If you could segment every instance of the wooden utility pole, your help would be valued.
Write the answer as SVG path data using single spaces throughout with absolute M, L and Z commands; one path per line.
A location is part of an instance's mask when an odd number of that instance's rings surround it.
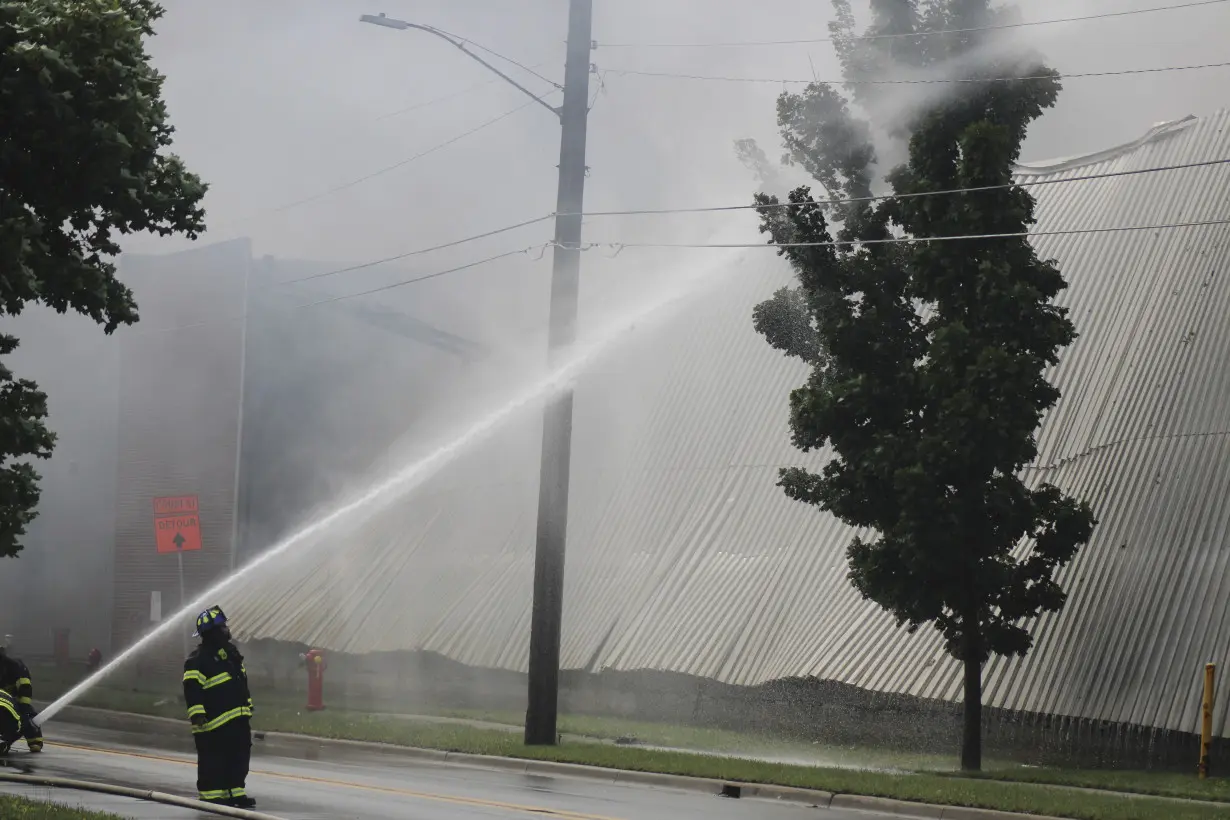
M 554 745 L 557 741 L 558 689 L 570 467 L 573 397 L 571 388 L 550 399 L 544 413 L 532 611 L 525 741 L 526 745 Z M 560 113 L 562 126 L 549 327 L 548 358 L 553 367 L 575 339 L 580 265 L 583 202 L 586 173 L 586 145 L 592 41 L 592 0 L 571 0 L 563 101 Z

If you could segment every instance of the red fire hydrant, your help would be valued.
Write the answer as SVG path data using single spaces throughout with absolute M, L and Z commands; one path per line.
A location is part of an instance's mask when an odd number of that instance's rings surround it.
M 309 711 L 319 711 L 325 708 L 323 701 L 323 674 L 327 666 L 322 650 L 312 649 L 302 656 L 307 669 L 308 681 L 307 704 L 305 708 Z

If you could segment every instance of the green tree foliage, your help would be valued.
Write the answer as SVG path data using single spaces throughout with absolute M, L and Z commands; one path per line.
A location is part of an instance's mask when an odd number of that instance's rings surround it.
M 779 482 L 789 497 L 821 508 L 874 536 L 855 539 L 848 549 L 849 579 L 860 593 L 889 612 L 912 632 L 931 623 L 964 667 L 963 768 L 981 767 L 981 669 L 991 655 L 1022 656 L 1031 647 L 1028 619 L 1061 609 L 1067 596 L 1053 577 L 1091 536 L 1095 521 L 1089 506 L 1046 484 L 1027 485 L 1019 474 L 1036 456 L 1035 433 L 1042 415 L 1060 396 L 1043 374 L 1076 335 L 1065 310 L 1053 301 L 1067 285 L 1053 262 L 1039 260 L 1025 237 L 913 243 L 876 243 L 898 233 L 917 238 L 1022 233 L 1035 221 L 1029 192 L 1011 185 L 1011 171 L 1029 124 L 1054 103 L 1061 84 L 1037 57 L 994 43 L 985 28 L 1003 20 L 984 0 L 873 0 L 869 35 L 893 35 L 852 41 L 855 22 L 846 0 L 833 0 L 838 13 L 832 28 L 847 81 L 914 75 L 974 80 L 946 86 L 946 96 L 903 97 L 889 85 L 848 85 L 853 98 L 820 83 L 778 99 L 778 119 L 789 162 L 804 168 L 838 204 L 817 201 L 806 186 L 791 192 L 786 203 L 758 194 L 763 230 L 775 243 L 806 243 L 780 249 L 798 274 L 799 286 L 782 290 L 754 310 L 755 326 L 775 348 L 811 364 L 811 376 L 790 397 L 793 443 L 805 452 L 830 448 L 833 458 L 819 474 L 796 468 L 783 470 Z M 887 151 L 898 150 L 905 161 L 877 180 L 877 133 Z M 958 188 L 989 188 L 974 194 L 913 196 Z M 1023 75 L 1042 79 L 999 82 L 988 79 Z M 884 185 L 885 199 L 871 199 L 874 185 Z M 962 34 L 911 36 L 961 28 Z
M 150 66 L 144 43 L 164 10 L 152 0 L 0 0 L 0 315 L 17 315 L 29 303 L 43 303 L 62 313 L 72 309 L 100 323 L 108 333 L 139 318 L 132 293 L 117 280 L 113 262 L 121 235 L 144 231 L 195 237 L 203 230 L 205 185 L 168 152 L 173 131 L 161 96 L 163 77 Z M 28 460 L 50 457 L 55 437 L 44 425 L 48 403 L 35 384 L 0 366 L 0 556 L 14 556 L 39 499 L 38 475 Z M 12 353 L 19 343 L 11 334 L 0 336 L 0 356 Z

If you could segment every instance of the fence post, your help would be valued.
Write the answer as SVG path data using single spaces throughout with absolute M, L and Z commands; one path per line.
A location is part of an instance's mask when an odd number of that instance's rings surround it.
M 1215 669 L 1215 665 L 1209 662 L 1205 667 L 1202 713 L 1200 757 L 1198 768 L 1199 779 L 1206 779 L 1209 773 L 1210 759 L 1209 761 L 1212 736 L 1213 704 Z

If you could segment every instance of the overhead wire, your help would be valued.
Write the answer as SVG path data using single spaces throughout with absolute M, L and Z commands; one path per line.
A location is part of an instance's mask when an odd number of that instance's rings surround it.
M 779 243 L 670 243 L 600 242 L 582 243 L 578 250 L 583 251 L 610 249 L 620 252 L 625 249 L 766 249 L 831 247 L 964 241 L 1053 236 L 1094 235 L 1112 233 L 1166 230 L 1230 225 L 1230 219 L 1221 219 L 1160 224 L 1015 232 L 913 237 L 895 237 L 865 240 L 833 240 L 821 242 Z M 358 292 L 338 295 L 310 302 L 293 305 L 289 309 L 303 309 L 378 293 L 467 270 L 513 256 L 528 254 L 536 250 L 544 252 L 548 248 L 567 248 L 565 244 L 552 241 L 494 255 L 472 262 L 423 275 L 417 276 Z M 146 334 L 177 331 L 237 320 L 241 317 L 222 319 L 151 330 L 137 329 L 136 334 Z
M 273 212 L 280 213 L 325 198 L 401 168 L 443 149 L 498 123 L 536 103 L 532 99 L 504 112 L 469 129 L 412 156 L 359 177 L 312 195 L 298 199 L 272 209 Z
M 510 257 L 529 254 L 536 250 L 544 252 L 554 243 L 542 243 L 490 256 L 479 260 L 426 274 L 412 277 L 363 291 L 338 295 L 313 301 L 286 306 L 290 310 L 304 309 L 374 294 L 464 271 Z M 227 317 L 168 327 L 148 329 L 137 327 L 127 335 L 142 335 L 173 332 L 243 320 L 245 314 L 238 314 Z M 293 281 L 303 280 L 290 280 L 276 284 L 288 284 Z
M 284 285 L 316 280 L 368 268 L 465 244 L 498 235 L 553 219 L 554 214 L 547 214 L 542 216 L 460 239 L 394 255 L 367 262 L 312 275 L 277 282 L 270 286 Z
M 376 117 L 374 122 L 380 122 L 419 110 L 469 94 L 479 89 L 499 82 L 499 78 L 491 78 L 442 95 L 425 100 L 387 113 Z
M 1048 185 L 1084 182 L 1154 173 L 1167 172 L 1230 164 L 1230 158 L 1220 159 L 1081 175 L 1057 179 L 1027 180 L 1004 184 L 848 198 L 833 198 L 813 201 L 815 205 L 826 206 L 934 196 L 943 196 Z M 552 213 L 458 239 L 316 274 L 273 283 L 269 286 L 286 285 L 320 279 L 364 269 L 470 243 L 544 222 L 557 217 Z M 563 216 L 600 217 L 728 212 L 748 210 L 768 210 L 793 207 L 791 202 L 764 205 L 752 204 L 655 209 L 636 209 L 557 214 Z
M 542 65 L 542 62 L 533 66 L 528 66 L 512 58 L 506 56 L 494 50 L 468 39 L 458 37 L 457 39 L 464 43 L 472 46 L 510 64 L 532 75 L 560 91 L 564 90 L 564 86 L 557 82 L 548 78 L 534 69 Z
M 633 76 L 753 84 L 779 84 L 811 85 L 815 84 L 842 85 L 916 85 L 939 84 L 967 84 L 1108 77 L 1209 69 L 1230 67 L 1230 61 L 1191 65 L 1107 71 L 1054 74 L 1040 74 L 1005 77 L 858 80 L 828 80 L 797 78 L 769 78 L 737 77 L 649 71 L 604 67 L 603 71 L 619 76 Z
M 1035 21 L 1022 21 L 984 26 L 942 30 L 884 34 L 840 36 L 767 41 L 743 41 L 688 43 L 674 42 L 631 42 L 599 43 L 600 48 L 695 48 L 776 46 L 836 42 L 847 42 L 926 37 L 1012 29 L 1066 23 L 1081 22 L 1179 10 L 1224 4 L 1230 0 L 1193 0 L 1184 3 L 1137 9 Z
M 553 243 L 544 243 L 490 256 L 480 260 L 439 271 L 402 280 L 367 290 L 354 293 L 344 294 L 294 306 L 295 309 L 312 307 L 387 291 L 408 285 L 441 277 L 473 268 L 509 257 L 531 253 L 532 251 L 552 247 Z
M 1081 182 L 1223 165 L 1230 165 L 1230 158 L 1219 159 L 1081 175 L 1054 179 L 1024 180 L 994 185 L 953 188 L 930 191 L 922 191 L 848 198 L 833 198 L 813 201 L 815 205 L 824 206 L 948 195 Z M 597 217 L 697 213 L 749 210 L 760 210 L 793 207 L 791 202 L 772 204 L 748 204 L 656 209 L 643 209 L 583 212 L 581 217 Z M 569 213 L 561 216 L 576 216 L 579 214 Z
M 1098 234 L 1230 225 L 1230 219 L 1223 219 L 1147 225 L 1073 229 L 937 236 L 910 236 L 857 240 L 835 240 L 816 242 L 778 243 L 774 242 L 754 243 L 637 243 L 633 242 L 585 243 L 581 249 L 607 248 L 616 250 L 645 248 L 668 249 L 747 249 L 770 248 L 804 248 L 921 243 L 1058 236 Z

